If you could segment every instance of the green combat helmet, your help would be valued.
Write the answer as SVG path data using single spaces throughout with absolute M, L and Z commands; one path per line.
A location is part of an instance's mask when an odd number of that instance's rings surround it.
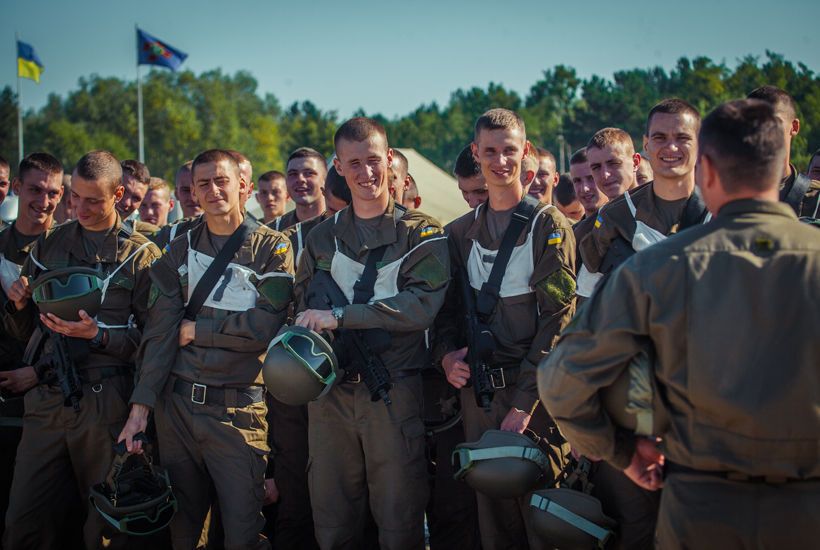
M 517 498 L 522 497 L 535 488 L 538 483 L 549 476 L 550 466 L 549 459 L 533 439 L 526 435 L 513 432 L 497 430 L 487 430 L 478 441 L 458 444 L 452 454 L 452 462 L 455 472 L 454 479 L 462 479 L 472 488 L 491 498 Z
M 103 283 L 99 272 L 93 269 L 85 267 L 68 267 L 44 272 L 35 279 L 32 285 L 32 297 L 41 313 L 51 313 L 66 321 L 80 321 L 79 310 L 85 310 L 90 317 L 95 317 L 99 311 L 101 304 Z
M 669 419 L 663 406 L 654 377 L 653 367 L 654 361 L 646 351 L 636 356 L 613 384 L 600 391 L 603 406 L 614 424 L 642 436 L 662 436 L 668 428 Z
M 90 488 L 90 501 L 103 518 L 120 532 L 132 535 L 149 535 L 167 527 L 177 510 L 177 501 L 173 493 L 167 472 L 163 469 L 153 465 L 148 457 L 149 449 L 140 455 L 127 453 L 124 441 L 114 445 L 116 455 L 106 480 Z M 147 443 L 147 439 L 143 433 L 135 435 L 134 439 Z
M 331 346 L 325 339 L 315 332 L 299 326 L 285 326 L 270 343 L 263 366 L 263 377 L 267 389 L 273 397 L 282 403 L 294 406 L 306 404 L 326 394 L 337 379 L 338 362 Z

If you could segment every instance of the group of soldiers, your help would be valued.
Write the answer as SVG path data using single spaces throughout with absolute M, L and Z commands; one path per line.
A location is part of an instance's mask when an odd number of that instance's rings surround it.
M 9 167 L 0 165 L 0 195 L 12 188 L 18 199 L 18 218 L 0 232 L 2 441 L 3 548 L 66 548 L 80 537 L 85 547 L 264 548 L 506 549 L 555 547 L 539 530 L 530 497 L 493 498 L 453 478 L 452 452 L 493 430 L 527 434 L 547 451 L 553 471 L 540 484 L 551 486 L 583 463 L 591 492 L 617 527 L 598 545 L 617 548 L 785 548 L 810 546 L 820 520 L 818 344 L 806 331 L 820 323 L 820 235 L 817 230 L 820 185 L 789 163 L 790 139 L 800 131 L 794 101 L 785 91 L 766 85 L 706 116 L 680 98 L 661 101 L 648 114 L 641 154 L 620 128 L 602 128 L 571 158 L 569 175 L 559 174 L 554 156 L 528 142 L 524 121 L 513 111 L 492 108 L 476 120 L 474 137 L 454 162 L 454 176 L 471 211 L 445 226 L 418 209 L 422 201 L 405 156 L 390 147 L 384 128 L 372 118 L 350 118 L 335 133 L 332 163 L 311 147 L 294 150 L 283 172 L 267 171 L 254 180 L 251 162 L 238 151 L 206 150 L 177 169 L 173 190 L 141 163 L 93 150 L 78 160 L 68 181 L 58 160 L 47 153 L 28 154 L 9 184 Z M 375 398 L 361 373 L 343 369 L 328 391 L 306 405 L 286 405 L 264 390 L 263 367 L 270 343 L 292 325 L 323 334 L 381 329 L 389 341 L 376 352 L 390 376 L 384 394 Z M 145 538 L 126 535 L 89 502 L 89 489 L 109 477 L 118 442 L 131 454 L 149 456 L 167 472 L 177 504 L 168 529 Z M 603 394 L 627 372 L 631 397 L 641 365 L 648 369 L 651 406 L 633 427 L 623 425 Z M 485 354 L 490 397 L 478 400 L 476 337 L 464 332 L 477 318 L 493 348 Z M 75 306 L 46 311 L 50 294 L 81 288 L 100 293 L 98 310 L 77 309 L 86 295 L 77 290 Z M 330 276 L 348 299 L 347 306 L 316 307 L 316 284 Z M 67 341 L 79 377 L 70 395 L 53 357 Z M 434 430 L 426 420 L 431 407 L 462 420 Z M 244 207 L 253 192 L 265 216 L 256 220 Z M 185 217 L 167 223 L 176 200 Z

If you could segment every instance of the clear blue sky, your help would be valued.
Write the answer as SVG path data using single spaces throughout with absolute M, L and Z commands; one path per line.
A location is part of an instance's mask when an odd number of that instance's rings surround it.
M 43 106 L 49 93 L 65 94 L 77 86 L 78 77 L 94 74 L 135 79 L 135 24 L 190 55 L 183 66 L 197 73 L 218 67 L 228 74 L 245 68 L 259 80 L 259 93 L 274 93 L 284 107 L 295 101 L 311 100 L 322 110 L 335 109 L 344 118 L 360 107 L 390 117 L 408 113 L 424 102 L 446 103 L 452 91 L 496 81 L 524 95 L 545 69 L 561 63 L 575 67 L 581 76 L 598 74 L 609 78 L 615 70 L 659 65 L 669 70 L 679 57 L 705 55 L 733 66 L 741 56 L 773 50 L 820 73 L 820 0 L 691 0 L 687 2 L 509 1 L 317 1 L 235 0 L 231 1 L 3 0 L 0 21 L 0 86 L 16 86 L 15 31 L 36 49 L 46 68 L 40 84 L 23 81 L 24 104 L 29 107 Z

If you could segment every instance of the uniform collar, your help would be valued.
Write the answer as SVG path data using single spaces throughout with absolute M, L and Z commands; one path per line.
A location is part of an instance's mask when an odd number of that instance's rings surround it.
M 198 251 L 202 248 L 201 239 L 207 239 L 209 252 L 202 252 L 208 255 L 216 256 L 219 253 L 213 249 L 207 222 L 203 219 L 203 223 L 199 223 L 190 229 L 191 233 L 191 242 L 194 249 Z M 254 260 L 253 245 L 253 238 L 246 238 L 234 256 L 233 261 L 241 265 L 249 265 Z M 251 228 L 249 236 L 261 225 L 257 220 L 251 218 L 243 219 L 243 223 L 247 222 L 251 224 Z
M 474 215 L 474 218 L 465 235 L 465 239 L 476 241 L 483 247 L 495 250 L 499 248 L 504 234 L 506 230 L 499 235 L 497 239 L 493 240 L 488 228 L 487 217 L 490 206 L 489 207 L 489 199 L 477 207 L 478 211 L 478 215 Z M 520 245 L 527 239 L 528 231 L 523 231 L 516 242 L 516 246 Z M 545 206 L 542 203 L 536 210 L 536 212 Z M 517 204 L 514 208 L 518 208 Z
M 381 217 L 378 230 L 370 238 L 367 242 L 361 243 L 355 227 L 355 221 L 352 204 L 339 212 L 337 221 L 334 227 L 334 234 L 352 250 L 356 251 L 358 256 L 370 250 L 394 243 L 398 240 L 397 224 L 395 203 L 391 196 L 385 211 Z
M 109 229 L 101 245 L 95 252 L 95 254 L 90 254 L 86 251 L 82 234 L 83 228 L 77 220 L 74 224 L 73 233 L 71 241 L 70 254 L 82 262 L 87 264 L 106 263 L 116 263 L 118 255 L 118 235 L 122 227 L 123 223 L 118 212 L 113 228 Z
M 797 216 L 789 205 L 781 202 L 766 201 L 755 199 L 740 199 L 725 204 L 720 210 L 718 214 L 719 218 L 735 217 L 747 213 L 762 213 L 783 216 L 797 221 Z
M 796 179 L 797 175 L 797 169 L 793 164 L 789 163 L 789 174 L 781 180 L 780 188 L 780 200 L 783 201 L 788 194 Z

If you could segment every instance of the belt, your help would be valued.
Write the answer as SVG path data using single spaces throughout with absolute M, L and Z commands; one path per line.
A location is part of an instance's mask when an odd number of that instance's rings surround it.
M 81 370 L 77 373 L 84 384 L 96 384 L 106 379 L 118 376 L 133 375 L 133 373 L 130 368 L 101 367 L 103 368 L 92 368 Z
M 401 371 L 390 372 L 390 380 L 399 380 L 412 377 L 420 374 L 422 370 L 403 370 Z M 360 372 L 347 374 L 347 370 L 345 375 L 342 379 L 342 383 L 359 384 L 365 380 Z
M 810 481 L 820 481 L 820 478 L 815 477 L 811 478 L 789 478 L 785 476 L 767 475 L 752 476 L 738 472 L 727 471 L 701 470 L 692 468 L 671 462 L 667 460 L 664 465 L 664 475 L 667 476 L 671 474 L 698 474 L 710 476 L 732 481 L 750 483 L 779 484 Z
M 173 392 L 185 398 L 198 405 L 209 405 L 228 406 L 240 408 L 263 401 L 265 390 L 260 386 L 238 387 L 237 388 L 212 386 L 191 382 L 175 377 L 173 385 Z

